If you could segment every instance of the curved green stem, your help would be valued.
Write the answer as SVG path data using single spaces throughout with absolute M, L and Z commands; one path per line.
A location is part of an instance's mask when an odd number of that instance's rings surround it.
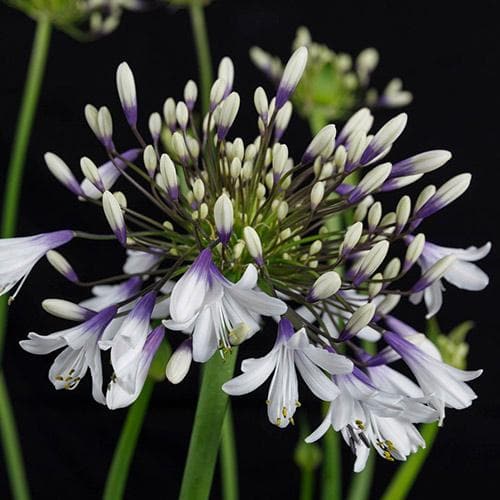
M 222 429 L 220 456 L 220 464 L 222 480 L 222 496 L 223 500 L 238 500 L 238 482 L 237 459 L 236 447 L 234 433 L 232 414 L 230 402 L 228 402 L 226 413 Z
M 129 470 L 135 450 L 139 435 L 141 431 L 145 415 L 151 398 L 155 383 L 154 380 L 148 377 L 140 395 L 127 412 L 127 416 L 118 441 L 114 454 L 107 478 L 103 496 L 103 500 L 117 500 L 122 498 L 125 490 Z
M 213 80 L 212 71 L 209 42 L 208 37 L 203 7 L 201 2 L 191 2 L 190 9 L 190 16 L 198 60 L 199 72 L 200 76 L 201 94 L 202 109 L 204 114 L 208 111 L 210 88 Z
M 14 236 L 18 217 L 18 209 L 25 161 L 29 142 L 43 78 L 50 41 L 51 25 L 47 19 L 41 17 L 37 22 L 37 27 L 31 53 L 24 91 L 7 172 L 2 211 L 2 218 L 0 232 L 0 237 L 9 238 Z M 4 342 L 6 329 L 6 319 L 8 307 L 7 302 L 7 297 L 3 296 L 0 300 L 0 360 L 3 353 Z
M 30 497 L 25 472 L 22 455 L 18 439 L 15 419 L 10 402 L 5 380 L 2 372 L 0 372 L 0 420 L 1 424 L 0 429 L 1 437 L 11 490 L 13 498 L 17 500 L 28 500 Z
M 220 443 L 222 428 L 228 403 L 228 397 L 221 389 L 222 384 L 232 377 L 237 356 L 237 348 L 233 348 L 232 353 L 227 353 L 224 360 L 217 353 L 205 364 L 192 433 L 180 493 L 179 500 L 205 500 L 209 498 L 218 451 Z
M 8 167 L 4 195 L 0 236 L 6 238 L 14 236 L 17 223 L 19 201 L 24 167 L 27 151 L 43 78 L 50 43 L 51 25 L 47 19 L 41 17 L 37 23 L 23 96 L 10 159 Z M 26 500 L 30 497 L 15 420 L 3 372 L 0 367 L 0 431 L 5 460 L 13 498 L 17 500 Z M 0 297 L 0 363 L 3 352 L 7 322 L 7 297 Z
M 407 496 L 413 485 L 432 447 L 438 433 L 439 428 L 437 423 L 423 424 L 420 429 L 422 436 L 426 442 L 426 448 L 420 450 L 416 453 L 410 456 L 407 461 L 401 464 L 388 487 L 382 496 L 382 500 L 404 500 Z

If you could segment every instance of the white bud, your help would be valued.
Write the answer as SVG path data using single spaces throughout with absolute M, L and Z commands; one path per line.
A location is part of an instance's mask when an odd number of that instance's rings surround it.
M 376 311 L 376 306 L 372 303 L 368 303 L 363 305 L 356 309 L 347 323 L 343 332 L 345 336 L 350 337 L 354 336 L 360 332 L 364 328 L 368 325 L 373 318 Z
M 252 178 L 253 170 L 253 165 L 251 161 L 245 161 L 243 165 L 241 175 L 243 180 L 248 180 Z
M 77 195 L 81 195 L 82 191 L 78 182 L 65 162 L 59 157 L 53 153 L 49 152 L 44 155 L 44 158 L 47 166 L 50 171 L 54 176 L 60 182 L 68 189 Z
M 113 124 L 111 115 L 109 109 L 104 106 L 98 110 L 97 117 L 97 126 L 99 133 L 99 137 L 104 146 L 108 149 L 112 149 L 112 144 Z
M 237 157 L 234 157 L 232 161 L 230 167 L 230 174 L 233 179 L 237 179 L 240 176 L 242 168 L 241 164 L 241 160 Z
M 440 187 L 432 197 L 426 204 L 429 208 L 428 213 L 424 214 L 427 216 L 432 214 L 451 203 L 463 194 L 469 187 L 472 177 L 470 173 L 465 173 L 453 177 Z M 424 212 L 426 207 L 422 207 Z
M 218 126 L 217 133 L 219 140 L 223 140 L 226 136 L 236 117 L 239 110 L 240 102 L 240 98 L 237 92 L 232 92 L 223 102 L 220 107 L 220 111 L 216 119 L 216 123 Z
M 288 147 L 283 144 L 275 144 L 273 150 L 272 161 L 273 171 L 275 179 L 279 179 L 281 176 L 285 167 L 286 163 L 288 159 Z
M 370 299 L 371 299 L 378 295 L 382 289 L 383 287 L 383 275 L 380 273 L 375 273 L 377 274 L 373 275 L 372 280 L 368 285 L 368 295 Z
M 342 282 L 340 277 L 337 272 L 333 271 L 328 271 L 320 276 L 313 285 L 306 298 L 307 302 L 315 302 L 319 300 L 323 300 L 328 298 L 334 294 L 340 289 Z
M 217 200 L 214 206 L 214 218 L 219 238 L 225 246 L 228 242 L 232 233 L 234 218 L 232 202 L 226 194 L 222 194 Z
M 396 227 L 398 231 L 401 231 L 408 221 L 411 211 L 411 199 L 406 195 L 399 200 L 396 210 Z
M 380 316 L 384 316 L 390 313 L 398 304 L 400 302 L 401 296 L 396 294 L 388 294 L 377 306 L 377 312 Z
M 242 241 L 238 241 L 233 248 L 233 258 L 236 260 L 240 258 L 242 254 L 245 247 L 245 243 Z
M 91 317 L 93 313 L 87 309 L 74 303 L 60 299 L 45 299 L 41 304 L 43 309 L 48 313 L 56 317 L 73 321 L 85 321 Z
M 336 131 L 335 125 L 329 124 L 321 129 L 312 140 L 305 152 L 302 158 L 301 163 L 308 163 L 310 162 L 319 155 L 327 148 L 327 149 L 334 144 L 335 137 Z
M 443 150 L 433 150 L 418 154 L 397 163 L 393 167 L 392 176 L 406 176 L 431 172 L 441 167 L 451 159 L 452 155 L 449 151 Z
M 264 180 L 265 180 L 265 183 L 269 191 L 271 191 L 274 185 L 274 177 L 272 172 L 271 171 L 267 173 Z M 275 201 L 277 201 L 276 199 Z
M 243 234 L 248 252 L 252 256 L 259 266 L 264 264 L 263 256 L 262 247 L 261 241 L 258 234 L 255 229 L 247 225 L 244 229 Z
M 360 222 L 356 222 L 347 228 L 343 241 L 340 247 L 340 254 L 343 256 L 347 256 L 358 243 L 361 237 L 363 229 L 363 224 Z
M 354 212 L 353 219 L 355 221 L 360 221 L 364 220 L 367 214 L 369 208 L 374 202 L 374 198 L 370 195 L 360 201 L 356 208 Z
M 137 102 L 135 82 L 133 74 L 129 66 L 126 62 L 122 62 L 118 67 L 116 75 L 116 81 L 119 97 L 128 123 L 133 127 L 135 127 L 137 122 Z
M 277 211 L 277 217 L 279 221 L 283 221 L 286 217 L 289 209 L 288 204 L 286 201 L 281 201 L 278 206 Z
M 288 100 L 283 106 L 276 114 L 275 127 L 275 138 L 278 142 L 281 138 L 287 128 L 291 118 L 293 109 L 292 103 Z
M 417 282 L 410 290 L 414 293 L 421 291 L 429 286 L 442 277 L 453 263 L 457 260 L 455 255 L 448 255 L 440 259 L 424 272 L 420 279 Z
M 100 134 L 97 121 L 98 110 L 91 104 L 87 104 L 84 109 L 84 113 L 87 123 L 95 135 L 99 138 Z
M 108 191 L 104 191 L 102 199 L 102 204 L 106 218 L 112 230 L 120 243 L 125 247 L 126 241 L 126 227 L 123 214 L 120 205 L 112 193 Z
M 436 187 L 433 185 L 429 185 L 423 188 L 423 189 L 420 193 L 415 203 L 414 210 L 415 215 L 427 202 L 436 192 Z
M 333 162 L 338 172 L 343 172 L 347 159 L 347 152 L 344 146 L 345 145 L 340 145 L 336 148 L 333 160 Z
M 389 247 L 388 241 L 384 240 L 375 244 L 362 258 L 357 266 L 357 271 L 353 279 L 353 284 L 358 285 L 368 278 L 376 271 L 383 261 L 388 253 Z
M 373 48 L 368 48 L 360 52 L 356 59 L 356 69 L 359 78 L 362 85 L 366 85 L 368 83 L 370 75 L 377 66 L 379 59 L 379 55 L 377 50 Z
M 148 145 L 144 150 L 143 155 L 143 159 L 145 167 L 147 171 L 151 178 L 154 177 L 157 166 L 157 158 L 155 149 L 152 145 Z
M 258 87 L 255 91 L 254 96 L 254 104 L 258 114 L 265 122 L 267 122 L 268 112 L 269 105 L 267 95 L 262 87 Z
M 152 137 L 155 142 L 157 141 L 160 135 L 162 126 L 162 120 L 160 114 L 156 112 L 155 112 L 150 115 L 148 123 L 149 130 Z
M 224 94 L 225 96 L 229 94 L 233 86 L 234 76 L 234 66 L 232 60 L 228 57 L 224 57 L 220 62 L 218 69 L 218 78 L 222 79 L 226 82 L 226 86 Z
M 245 149 L 243 141 L 240 137 L 238 137 L 234 140 L 233 145 L 233 158 L 237 158 L 241 161 L 243 161 Z
M 122 209 L 126 209 L 127 207 L 127 201 L 126 197 L 124 193 L 120 191 L 117 191 L 113 193 L 113 194 L 115 198 L 118 202 L 120 206 Z
M 210 110 L 213 111 L 221 101 L 223 99 L 227 84 L 225 79 L 218 78 L 214 83 L 211 88 L 210 95 Z
M 164 153 L 160 159 L 160 172 L 162 176 L 167 188 L 170 195 L 173 199 L 178 199 L 178 181 L 176 169 L 174 164 L 168 154 Z
M 322 181 L 318 181 L 320 182 L 316 182 L 311 190 L 311 194 L 310 198 L 311 202 L 311 209 L 314 211 L 319 205 L 323 199 L 325 190 L 325 183 Z
M 173 98 L 167 98 L 164 104 L 163 109 L 164 118 L 167 125 L 169 129 L 173 132 L 175 129 L 177 124 L 176 117 L 176 104 Z
M 173 384 L 177 384 L 183 381 L 189 371 L 192 361 L 192 354 L 191 339 L 185 341 L 174 351 L 169 360 L 166 367 L 166 378 Z
M 300 80 L 305 69 L 307 62 L 308 52 L 306 47 L 300 47 L 294 52 L 285 66 L 277 92 L 276 97 L 276 109 L 280 109 L 290 97 Z
M 184 130 L 186 130 L 188 124 L 189 118 L 189 111 L 187 105 L 183 102 L 181 101 L 177 103 L 176 108 L 176 119 L 180 127 Z
M 409 244 L 406 251 L 404 263 L 403 272 L 407 272 L 420 257 L 424 249 L 425 243 L 425 235 L 422 233 L 418 233 Z
M 194 197 L 198 202 L 202 201 L 205 195 L 205 187 L 203 181 L 199 178 L 197 178 L 194 183 L 193 186 L 193 193 Z
M 391 163 L 384 163 L 375 167 L 371 170 L 363 177 L 354 190 L 350 193 L 348 198 L 351 203 L 353 203 L 370 194 L 382 186 L 390 174 L 392 166 Z
M 184 88 L 184 98 L 186 102 L 187 106 L 191 112 L 197 99 L 198 93 L 198 89 L 196 84 L 193 80 L 189 80 L 186 84 Z
M 329 162 L 324 164 L 322 168 L 319 176 L 319 180 L 324 180 L 329 179 L 332 175 L 334 170 L 334 166 L 332 162 Z
M 172 146 L 176 154 L 183 163 L 187 163 L 189 161 L 189 157 L 187 147 L 184 138 L 181 133 L 175 131 L 172 137 Z
M 322 248 L 322 244 L 321 240 L 315 240 L 311 245 L 309 251 L 309 253 L 310 255 L 314 255 L 320 252 Z
M 401 263 L 399 259 L 397 258 L 392 258 L 386 266 L 383 273 L 383 278 L 386 280 L 392 280 L 397 277 L 400 271 L 401 267 Z
M 370 142 L 369 146 L 366 150 L 361 159 L 361 163 L 365 164 L 374 159 L 390 148 L 403 131 L 407 123 L 407 113 L 401 113 L 386 123 L 376 134 Z
M 362 130 L 354 131 L 349 139 L 347 152 L 346 153 L 348 162 L 352 165 L 357 165 L 366 148 L 368 143 L 368 139 L 365 132 Z
M 65 257 L 58 252 L 53 250 L 47 251 L 46 257 L 49 262 L 53 268 L 70 281 L 75 282 L 79 281 L 76 273 L 70 264 Z
M 199 208 L 199 218 L 202 220 L 206 219 L 209 211 L 208 206 L 206 203 L 201 203 L 201 204 Z
M 343 143 L 348 138 L 356 131 L 361 131 L 365 134 L 367 134 L 371 127 L 373 123 L 373 116 L 368 108 L 362 108 L 351 116 L 344 126 L 339 136 L 338 141 L 339 143 Z
M 265 197 L 266 193 L 266 187 L 261 183 L 259 183 L 256 190 L 256 194 L 257 198 L 262 199 Z
M 81 170 L 86 179 L 100 191 L 102 192 L 106 190 L 105 189 L 99 171 L 97 167 L 91 159 L 87 157 L 82 157 L 80 161 Z
M 381 220 L 382 216 L 382 204 L 378 201 L 372 205 L 368 211 L 367 220 L 369 232 L 374 232 L 378 226 Z

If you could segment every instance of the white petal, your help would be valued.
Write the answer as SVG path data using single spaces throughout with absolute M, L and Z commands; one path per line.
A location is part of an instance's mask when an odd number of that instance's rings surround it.
M 472 291 L 479 291 L 484 289 L 489 284 L 489 276 L 477 266 L 471 263 L 459 260 L 453 263 L 443 276 L 449 282 L 459 288 Z
M 308 443 L 312 443 L 316 441 L 322 437 L 329 430 L 331 423 L 329 414 L 327 414 L 327 415 L 320 425 L 308 436 L 305 438 L 305 442 Z
M 238 288 L 252 290 L 257 284 L 258 276 L 258 272 L 253 264 L 249 264 L 246 269 L 239 281 L 234 285 Z
M 23 340 L 19 342 L 21 347 L 28 352 L 35 354 L 47 354 L 63 347 L 67 344 L 62 337 L 63 332 L 59 332 L 44 336 L 31 332 L 27 335 L 29 340 Z
M 207 361 L 217 351 L 218 343 L 214 322 L 210 308 L 206 307 L 200 314 L 197 319 L 193 333 L 193 360 L 202 363 Z
M 424 290 L 424 298 L 428 313 L 425 317 L 428 319 L 435 315 L 441 308 L 443 301 L 441 286 L 442 287 L 440 280 L 438 280 Z
M 295 363 L 302 377 L 309 388 L 317 397 L 325 401 L 332 401 L 338 396 L 340 392 L 338 388 L 331 379 L 330 379 L 302 353 L 295 351 Z

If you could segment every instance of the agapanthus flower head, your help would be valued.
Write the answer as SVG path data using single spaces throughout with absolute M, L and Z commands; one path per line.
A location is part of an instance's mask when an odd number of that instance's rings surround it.
M 21 346 L 40 355 L 63 347 L 52 378 L 57 387 L 73 388 L 89 367 L 94 379 L 94 397 L 112 409 L 128 405 L 140 395 L 150 365 L 165 336 L 177 346 L 165 369 L 168 381 L 178 383 L 185 379 L 193 362 L 204 363 L 215 355 L 232 356 L 237 345 L 246 352 L 267 316 L 279 320 L 276 342 L 266 357 L 245 359 L 241 374 L 222 386 L 227 393 L 235 395 L 250 393 L 272 376 L 268 398 L 268 418 L 279 427 L 287 427 L 299 406 L 297 371 L 315 396 L 332 404 L 325 421 L 310 439 L 317 437 L 332 426 L 341 433 L 358 457 L 356 469 L 361 469 L 371 446 L 388 460 L 403 459 L 424 444 L 413 423 L 444 418 L 444 407 L 465 408 L 476 397 L 466 382 L 478 376 L 480 371 L 460 371 L 441 361 L 433 343 L 394 317 L 399 302 L 434 289 L 444 279 L 463 288 L 480 289 L 488 283 L 484 274 L 468 262 L 485 256 L 490 247 L 458 251 L 428 243 L 422 230 L 427 218 L 462 195 L 470 181 L 470 174 L 457 175 L 438 189 L 429 184 L 414 201 L 405 192 L 393 207 L 384 198 L 384 192 L 403 188 L 444 165 L 451 155 L 439 149 L 393 160 L 388 154 L 407 124 L 407 114 L 399 114 L 372 132 L 374 118 L 367 107 L 358 111 L 340 128 L 328 123 L 313 139 L 305 139 L 299 152 L 282 143 L 291 111 L 290 99 L 306 65 L 308 50 L 296 49 L 274 96 L 259 88 L 254 95 L 258 133 L 250 140 L 232 136 L 232 126 L 239 118 L 240 97 L 235 89 L 236 76 L 232 62 L 224 57 L 211 90 L 208 111 L 202 115 L 196 107 L 197 90 L 193 83 L 186 84 L 183 100 L 166 99 L 162 114 L 152 113 L 146 132 L 139 130 L 141 82 L 124 62 L 119 66 L 117 76 L 118 101 L 138 143 L 123 151 L 115 147 L 112 116 L 120 116 L 119 107 L 85 107 L 86 122 L 103 148 L 103 165 L 82 155 L 82 183 L 64 161 L 51 152 L 45 158 L 50 171 L 70 193 L 104 218 L 111 229 L 105 235 L 74 230 L 0 241 L 0 285 L 6 292 L 25 277 L 39 258 L 73 238 L 96 241 L 115 240 L 117 256 L 125 258 L 122 275 L 84 282 L 63 255 L 51 253 L 49 259 L 60 274 L 81 286 L 92 286 L 93 296 L 76 305 L 64 299 L 47 299 L 43 305 L 50 314 L 79 323 L 76 327 L 43 337 L 33 334 Z M 113 372 L 103 395 L 101 357 L 109 357 Z M 414 382 L 388 366 L 401 358 L 415 375 Z M 379 355 L 369 355 L 360 340 L 380 343 Z M 353 221 L 346 229 L 331 225 L 332 216 Z
M 395 108 L 408 105 L 412 100 L 412 94 L 403 88 L 402 81 L 398 78 L 391 79 L 381 94 L 374 88 L 370 86 L 370 79 L 379 62 L 379 55 L 376 49 L 368 48 L 359 53 L 355 59 L 347 53 L 336 52 L 327 46 L 313 41 L 307 28 L 299 27 L 292 49 L 307 48 L 309 56 L 303 76 L 293 97 L 293 102 L 300 114 L 307 118 L 312 115 L 327 121 L 345 119 L 361 106 Z M 280 82 L 285 74 L 281 60 L 258 47 L 253 47 L 249 53 L 253 61 L 276 85 L 282 86 Z

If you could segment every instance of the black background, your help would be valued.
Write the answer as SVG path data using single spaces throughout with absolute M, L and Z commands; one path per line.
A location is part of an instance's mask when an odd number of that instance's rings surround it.
M 390 157 L 399 159 L 428 149 L 447 148 L 455 154 L 450 164 L 428 178 L 438 185 L 463 170 L 473 172 L 473 185 L 459 201 L 426 223 L 427 238 L 444 245 L 461 247 L 496 239 L 498 228 L 498 94 L 497 68 L 499 60 L 496 2 L 453 3 L 380 1 L 376 2 L 234 2 L 221 0 L 213 3 L 207 12 L 214 62 L 228 54 L 236 65 L 235 85 L 243 100 L 237 131 L 249 139 L 254 132 L 253 89 L 260 84 L 272 89 L 250 62 L 247 48 L 256 44 L 286 59 L 297 26 L 307 24 L 316 40 L 354 54 L 368 46 L 375 46 L 383 55 L 373 80 L 380 89 L 392 76 L 401 76 L 416 98 L 408 109 L 409 125 Z M 109 104 L 117 122 L 120 112 L 114 84 L 116 65 L 126 59 L 136 73 L 143 127 L 150 112 L 160 110 L 166 96 L 180 97 L 185 80 L 198 77 L 187 12 L 163 9 L 151 13 L 126 14 L 117 32 L 92 44 L 79 44 L 60 32 L 54 33 L 44 85 L 29 151 L 18 233 L 30 234 L 68 227 L 93 230 L 104 229 L 103 216 L 91 207 L 80 205 L 48 174 L 41 157 L 49 149 L 61 155 L 78 172 L 78 159 L 85 154 L 97 161 L 103 156 L 82 117 L 85 103 Z M 88 379 L 74 392 L 54 391 L 46 376 L 52 358 L 27 354 L 16 344 L 31 330 L 46 334 L 65 325 L 41 312 L 40 301 L 48 297 L 82 298 L 82 291 L 69 285 L 41 262 L 11 309 L 5 365 L 34 498 L 98 499 L 125 412 L 107 410 L 92 401 Z M 445 294 L 445 306 L 439 316 L 444 330 L 468 318 L 477 324 L 471 336 L 470 368 L 485 368 L 485 374 L 473 384 L 480 397 L 470 409 L 459 412 L 449 411 L 443 430 L 410 498 L 434 498 L 439 490 L 457 498 L 496 488 L 500 470 L 498 333 L 496 285 L 499 264 L 497 248 L 481 263 L 491 276 L 490 287 L 481 294 L 449 289 Z M 163 384 L 156 388 L 130 474 L 126 498 L 176 498 L 194 413 L 198 378 L 195 370 L 180 387 Z M 241 499 L 298 497 L 299 473 L 290 457 L 298 439 L 297 429 L 278 430 L 269 424 L 265 415 L 264 390 L 233 401 L 240 458 Z M 35 24 L 25 16 L 2 5 L 0 9 L 0 178 L 3 182 Z M 92 279 L 119 269 L 116 245 L 71 244 L 64 250 L 82 277 Z M 298 155 L 309 140 L 306 126 L 295 116 L 285 139 Z M 373 498 L 378 498 L 395 466 L 378 459 Z M 420 329 L 423 325 L 422 308 L 409 308 L 402 313 Z M 0 499 L 9 497 L 4 465 L 0 461 Z M 133 143 L 126 128 L 116 124 L 119 145 Z M 312 425 L 319 423 L 318 409 L 311 405 L 309 415 Z M 378 113 L 378 125 L 392 113 Z M 353 461 L 345 449 L 346 470 Z M 247 345 L 243 350 L 247 357 L 253 348 Z M 219 498 L 217 481 L 213 498 Z

